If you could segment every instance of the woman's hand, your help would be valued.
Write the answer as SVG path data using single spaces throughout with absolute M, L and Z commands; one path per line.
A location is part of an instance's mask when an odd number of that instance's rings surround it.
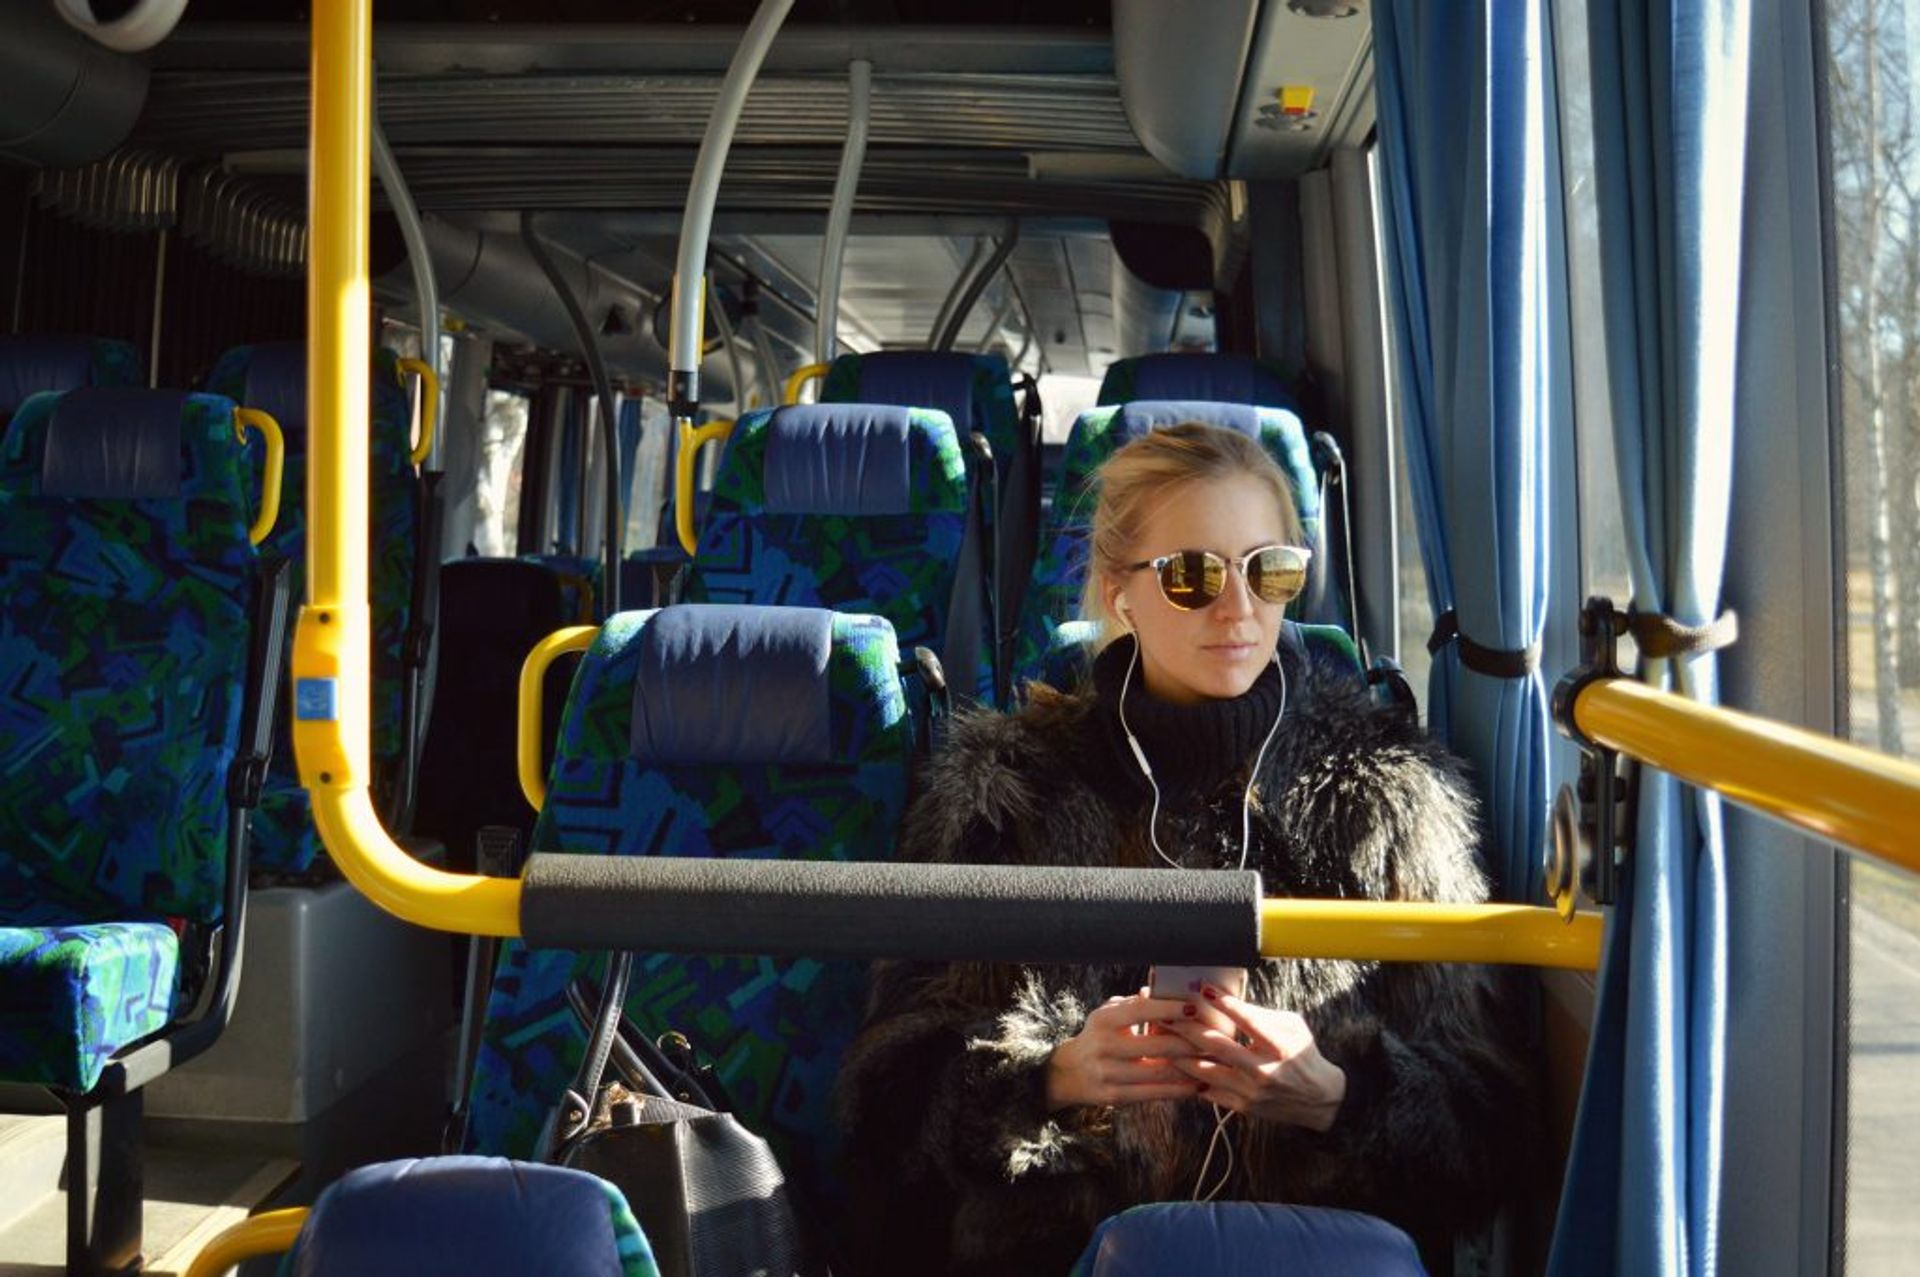
M 1046 1066 L 1046 1101 L 1049 1112 L 1078 1105 L 1129 1105 L 1148 1101 L 1192 1098 L 1203 1089 L 1200 1082 L 1176 1070 L 1174 1064 L 1199 1055 L 1202 1049 L 1178 1034 L 1164 1031 L 1171 1022 L 1197 1017 L 1197 1007 L 1176 999 L 1153 999 L 1143 987 L 1137 995 L 1111 998 L 1088 1016 L 1080 1032 L 1054 1047 Z
M 1221 1012 L 1237 1032 L 1223 1032 L 1192 1015 L 1184 1015 L 1172 1025 L 1175 1034 L 1197 1049 L 1192 1056 L 1169 1057 L 1175 1068 L 1203 1086 L 1200 1097 L 1235 1112 L 1324 1132 L 1332 1126 L 1346 1094 L 1346 1074 L 1319 1052 L 1310 1028 L 1297 1012 L 1254 1005 L 1210 987 L 1204 991 L 1205 1005 Z

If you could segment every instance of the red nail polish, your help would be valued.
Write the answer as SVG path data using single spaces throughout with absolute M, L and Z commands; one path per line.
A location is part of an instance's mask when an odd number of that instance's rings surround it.
M 1209 1084 L 1202 1082 L 1198 1083 L 1196 1088 L 1198 1092 L 1205 1092 L 1209 1090 Z
M 1215 990 L 1210 987 L 1205 987 L 1202 991 L 1204 996 L 1210 1000 L 1217 1000 L 1219 995 Z
M 1185 1004 L 1183 1008 L 1183 1014 L 1188 1017 L 1193 1017 L 1197 1015 L 1197 1007 L 1192 1004 Z

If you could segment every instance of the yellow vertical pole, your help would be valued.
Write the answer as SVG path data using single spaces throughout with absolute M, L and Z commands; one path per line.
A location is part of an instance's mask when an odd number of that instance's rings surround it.
M 368 258 L 371 98 L 371 0 L 315 0 L 312 25 L 308 325 L 308 408 L 311 433 L 307 491 L 309 526 L 307 597 L 294 631 L 293 742 L 302 785 L 308 790 L 318 834 L 345 877 L 374 903 L 411 922 L 480 934 L 517 936 L 519 881 L 449 874 L 417 862 L 393 842 L 374 810 L 370 789 L 370 630 L 368 592 L 368 422 L 371 328 Z

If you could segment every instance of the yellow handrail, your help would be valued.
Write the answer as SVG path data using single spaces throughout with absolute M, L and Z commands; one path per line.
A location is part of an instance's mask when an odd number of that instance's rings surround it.
M 185 1277 L 222 1277 L 234 1266 L 248 1259 L 287 1252 L 292 1247 L 310 1212 L 309 1208 L 298 1207 L 267 1212 L 247 1218 L 221 1232 L 209 1241 L 187 1268 Z
M 542 758 L 544 704 L 543 689 L 545 674 L 553 662 L 565 653 L 586 650 L 600 631 L 598 626 L 574 626 L 553 632 L 536 644 L 525 660 L 519 677 L 516 760 L 519 780 L 524 796 L 537 813 L 544 808 L 546 789 Z
M 294 751 L 320 836 L 349 881 L 375 904 L 409 922 L 472 934 L 510 937 L 519 934 L 518 881 L 448 873 L 425 865 L 399 848 L 377 818 L 369 788 L 370 680 L 367 529 L 370 302 L 368 247 L 370 202 L 371 0 L 321 0 L 312 7 L 308 324 L 308 411 L 312 429 L 308 489 L 310 529 L 307 592 L 293 639 Z
M 1625 678 L 1610 678 L 1584 686 L 1573 703 L 1575 726 L 1592 740 L 1794 827 L 1920 873 L 1920 766 L 1817 733 L 1699 702 Z
M 825 363 L 815 363 L 798 368 L 785 382 L 782 399 L 784 405 L 794 405 L 800 402 L 799 396 L 802 388 L 809 380 L 825 376 L 830 369 L 830 365 Z
M 416 465 L 423 464 L 431 454 L 436 429 L 440 388 L 437 374 L 427 362 L 413 358 L 401 358 L 396 365 L 401 372 L 412 373 L 422 380 L 421 423 L 418 440 L 410 454 L 410 461 Z
M 309 289 L 309 419 L 314 426 L 308 492 L 311 534 L 307 599 L 298 619 L 293 655 L 295 755 L 322 842 L 350 882 L 379 907 L 409 922 L 458 933 L 507 937 L 520 936 L 521 880 L 442 872 L 410 857 L 381 825 L 369 792 L 368 438 L 363 417 L 368 403 L 369 291 L 368 269 L 371 0 L 319 0 L 313 10 Z M 1511 906 L 1368 905 L 1357 911 L 1318 902 L 1268 901 L 1263 909 L 1264 948 L 1291 956 L 1357 956 L 1384 950 L 1402 958 L 1562 963 L 1570 952 L 1590 952 L 1597 921 L 1562 922 L 1553 910 Z M 691 444 L 724 434 L 718 424 L 696 429 L 682 423 L 682 540 L 690 542 Z
M 700 447 L 709 442 L 725 443 L 734 425 L 733 421 L 714 421 L 697 427 L 683 418 L 677 424 L 678 436 L 674 492 L 676 533 L 685 552 L 690 556 L 696 553 L 698 546 L 697 532 L 694 526 L 694 466 Z
M 250 543 L 258 547 L 270 534 L 277 520 L 282 493 L 285 449 L 284 435 L 277 421 L 263 410 L 236 406 L 234 415 L 236 435 L 243 437 L 245 428 L 251 427 L 262 435 L 265 451 L 261 489 L 260 507 L 249 533 Z
M 1511 904 L 1476 905 L 1269 898 L 1261 904 L 1261 952 L 1264 957 L 1531 965 L 1589 970 L 1597 968 L 1603 927 L 1599 912 L 1582 912 L 1564 920 L 1555 909 Z

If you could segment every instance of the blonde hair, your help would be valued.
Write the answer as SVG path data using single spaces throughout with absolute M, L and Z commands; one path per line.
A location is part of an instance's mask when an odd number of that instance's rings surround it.
M 1304 534 L 1287 477 L 1259 442 L 1240 432 L 1198 423 L 1186 423 L 1147 433 L 1117 450 L 1088 480 L 1088 488 L 1099 492 L 1088 540 L 1088 569 L 1081 602 L 1081 618 L 1099 623 L 1098 645 L 1103 646 L 1116 636 L 1106 599 L 1110 583 L 1123 577 L 1151 509 L 1173 489 L 1191 483 L 1250 476 L 1268 484 L 1281 517 L 1282 533 L 1290 544 L 1304 545 Z

